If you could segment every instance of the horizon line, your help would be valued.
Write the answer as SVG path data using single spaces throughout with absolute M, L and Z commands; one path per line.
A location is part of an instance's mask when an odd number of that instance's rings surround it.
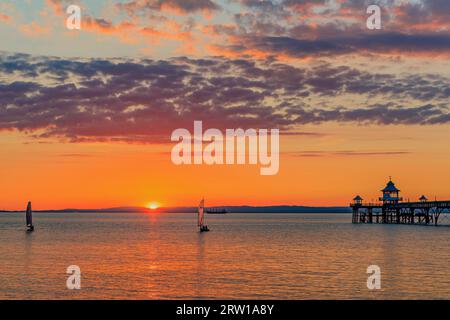
M 119 206 L 109 207 L 87 208 L 68 207 L 55 209 L 56 208 L 50 209 L 33 209 L 34 212 L 66 211 L 101 211 L 125 209 L 145 210 L 151 212 L 159 212 L 165 210 L 182 209 L 194 209 L 198 207 L 194 205 L 180 205 L 178 206 L 164 206 L 153 209 L 149 208 L 145 206 Z M 272 208 L 276 207 L 293 208 L 347 208 L 350 206 L 342 205 L 326 205 L 322 206 L 312 205 L 301 205 L 297 204 L 293 205 L 286 204 L 276 205 L 249 205 L 244 204 L 240 205 L 219 205 L 209 206 L 206 208 L 236 208 L 240 207 L 255 208 Z M 0 212 L 25 212 L 26 208 L 24 209 L 10 209 L 12 210 L 4 209 L 0 209 Z

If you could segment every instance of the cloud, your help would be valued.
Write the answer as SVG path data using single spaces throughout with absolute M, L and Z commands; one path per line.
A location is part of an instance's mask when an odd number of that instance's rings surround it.
M 225 49 L 238 52 L 253 50 L 257 50 L 268 55 L 283 55 L 296 58 L 317 57 L 315 58 L 352 54 L 360 54 L 364 53 L 375 54 L 396 54 L 419 55 L 425 54 L 432 55 L 450 55 L 450 34 L 418 34 L 412 35 L 396 33 L 378 33 L 376 34 L 365 34 L 333 37 L 312 40 L 278 36 L 255 36 L 235 37 L 233 45 L 224 46 Z
M 37 22 L 34 21 L 28 24 L 24 24 L 20 26 L 20 31 L 26 35 L 28 36 L 37 37 L 50 34 L 51 31 L 49 26 L 42 26 L 37 23 Z
M 0 22 L 9 23 L 13 20 L 12 19 L 10 16 L 0 12 Z
M 92 154 L 75 153 L 69 154 L 71 153 L 66 153 L 64 154 L 59 154 L 55 155 L 58 157 L 69 158 L 85 158 L 92 157 Z
M 399 125 L 397 124 L 411 125 L 443 124 L 448 122 L 449 109 L 447 104 L 436 105 L 430 104 L 412 107 L 406 107 L 389 103 L 387 104 L 381 104 L 371 105 L 367 107 L 353 108 L 335 108 L 323 109 L 317 108 L 311 111 L 300 108 L 292 108 L 288 110 L 288 114 L 295 119 L 295 123 L 299 124 L 322 123 L 330 121 L 343 122 L 350 122 L 366 124 L 391 125 Z
M 370 156 L 398 156 L 412 154 L 408 151 L 363 151 L 345 150 L 343 151 L 308 151 L 290 152 L 289 155 L 296 157 L 314 157 L 337 156 L 365 156 L 363 157 Z
M 193 59 L 184 57 L 156 61 L 148 59 L 86 59 L 72 60 L 57 58 L 1 53 L 0 61 L 0 130 L 19 130 L 38 138 L 61 139 L 77 142 L 106 142 L 151 143 L 167 142 L 170 132 L 177 128 L 191 128 L 194 120 L 203 120 L 208 127 L 223 129 L 228 128 L 279 128 L 284 132 L 302 133 L 295 128 L 304 124 L 332 122 L 344 123 L 426 125 L 445 124 L 450 121 L 449 110 L 450 82 L 448 78 L 432 74 L 423 76 L 411 75 L 394 76 L 388 74 L 370 73 L 347 67 L 334 67 L 326 63 L 304 69 L 268 60 L 262 63 L 250 60 L 221 58 Z M 359 96 L 360 103 L 337 104 L 338 98 L 349 94 Z M 388 99 L 389 103 L 378 103 Z
M 159 0 L 158 3 L 162 8 L 166 6 L 180 10 L 182 12 L 188 13 L 190 12 L 205 11 L 203 10 L 210 11 L 219 10 L 220 8 L 216 3 L 211 0 Z
M 240 0 L 239 2 L 244 9 L 234 16 L 235 28 L 223 28 L 216 26 L 213 30 L 228 36 L 228 43 L 217 43 L 214 48 L 227 51 L 230 55 L 236 56 L 240 53 L 257 57 L 275 56 L 279 58 L 287 57 L 296 59 L 337 56 L 352 54 L 360 55 L 369 53 L 376 55 L 431 56 L 441 55 L 447 58 L 450 54 L 450 23 L 448 19 L 450 12 L 450 2 L 445 0 L 425 0 L 414 2 L 386 0 L 368 0 L 332 1 L 320 0 L 314 1 L 294 0 L 270 1 Z M 382 11 L 382 30 L 370 30 L 366 28 L 367 6 L 378 3 Z
M 331 57 L 346 55 L 376 55 L 425 57 L 436 56 L 448 58 L 450 54 L 450 23 L 448 19 L 450 12 L 450 2 L 446 0 L 428 0 L 406 1 L 382 0 L 309 0 L 229 0 L 225 1 L 205 0 L 131 0 L 105 4 L 101 10 L 91 10 L 91 5 L 87 2 L 75 2 L 82 6 L 82 32 L 91 32 L 103 37 L 116 36 L 121 43 L 138 47 L 139 53 L 160 51 L 156 47 L 165 49 L 164 54 L 174 55 L 180 53 L 201 56 L 207 54 L 219 54 L 234 57 L 252 57 L 260 60 L 269 57 L 296 59 Z M 31 36 L 40 36 L 51 33 L 59 36 L 57 30 L 49 30 L 57 25 L 47 25 L 42 21 L 15 25 L 23 34 Z M 366 25 L 367 14 L 366 9 L 369 4 L 379 4 L 382 10 L 382 20 L 383 30 L 367 30 Z M 46 0 L 46 10 L 41 11 L 46 14 L 52 12 L 63 24 L 66 17 L 65 9 L 71 2 L 67 0 Z M 9 16 L 1 14 L 0 21 L 11 21 Z
M 118 8 L 126 12 L 131 15 L 138 15 L 145 11 L 156 11 L 173 10 L 179 13 L 184 14 L 199 12 L 199 11 L 208 12 L 216 11 L 222 9 L 212 0 L 146 0 L 142 1 L 131 1 L 124 4 L 120 3 L 115 6 Z

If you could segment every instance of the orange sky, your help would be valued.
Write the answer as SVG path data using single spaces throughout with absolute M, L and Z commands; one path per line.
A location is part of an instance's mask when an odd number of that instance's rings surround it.
M 205 196 L 209 205 L 270 205 L 274 204 L 307 205 L 347 205 L 355 194 L 360 194 L 367 200 L 376 199 L 390 174 L 406 198 L 416 199 L 422 194 L 441 199 L 450 197 L 448 190 L 450 150 L 444 148 L 448 138 L 448 128 L 443 126 L 431 127 L 374 126 L 365 128 L 360 126 L 327 125 L 318 127 L 324 136 L 316 137 L 282 137 L 281 145 L 280 172 L 274 176 L 259 176 L 259 166 L 223 166 L 219 165 L 177 166 L 173 165 L 170 158 L 171 145 L 81 144 L 52 143 L 39 144 L 20 134 L 14 133 L 4 133 L 0 135 L 2 149 L 0 153 L 1 163 L 2 190 L 0 200 L 3 209 L 21 209 L 26 201 L 32 200 L 36 209 L 77 207 L 82 208 L 110 207 L 128 205 L 145 206 L 152 202 L 157 202 L 162 206 L 195 205 L 198 199 Z
M 390 175 L 405 198 L 416 199 L 423 194 L 431 198 L 450 199 L 449 95 L 450 71 L 450 32 L 448 20 L 449 5 L 426 0 L 389 2 L 383 6 L 383 30 L 367 31 L 365 9 L 358 2 L 334 1 L 297 2 L 267 6 L 268 2 L 215 0 L 198 2 L 155 0 L 131 1 L 124 7 L 122 1 L 75 1 L 82 7 L 82 30 L 69 31 L 65 26 L 67 0 L 4 1 L 0 5 L 0 93 L 0 209 L 23 209 L 29 199 L 36 209 L 81 208 L 101 208 L 119 206 L 146 206 L 154 201 L 161 206 L 195 206 L 205 196 L 208 205 L 289 205 L 346 206 L 357 193 L 367 200 L 377 199 Z M 229 125 L 258 125 L 254 129 L 278 128 L 292 133 L 281 137 L 280 172 L 274 176 L 261 176 L 257 165 L 174 166 L 170 158 L 170 131 L 181 126 L 192 126 L 194 120 L 204 120 L 204 127 L 236 128 Z M 127 142 L 110 142 L 118 137 Z

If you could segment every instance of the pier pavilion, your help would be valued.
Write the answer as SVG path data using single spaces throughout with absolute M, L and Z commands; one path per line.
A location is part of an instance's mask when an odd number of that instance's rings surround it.
M 420 197 L 418 202 L 404 202 L 402 197 L 400 197 L 400 191 L 395 184 L 390 178 L 385 188 L 381 190 L 382 194 L 377 203 L 365 203 L 360 195 L 356 196 L 350 206 L 353 212 L 352 219 L 352 223 L 371 223 L 394 224 L 415 224 L 428 225 L 432 224 L 437 225 L 442 212 L 450 212 L 450 200 L 444 201 L 430 201 L 423 195 Z

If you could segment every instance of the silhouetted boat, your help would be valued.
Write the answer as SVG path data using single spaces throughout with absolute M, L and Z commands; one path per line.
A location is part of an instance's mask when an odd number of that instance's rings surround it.
M 209 229 L 205 222 L 205 218 L 204 211 L 205 211 L 204 204 L 204 199 L 202 199 L 199 205 L 198 210 L 198 224 L 200 232 L 205 232 L 209 231 Z
M 27 232 L 31 232 L 34 231 L 34 227 L 32 221 L 32 209 L 31 202 L 29 201 L 27 206 L 26 213 L 26 220 Z
M 209 208 L 211 209 L 206 209 L 206 212 L 209 214 L 224 214 L 228 213 L 226 209 L 222 208 Z

